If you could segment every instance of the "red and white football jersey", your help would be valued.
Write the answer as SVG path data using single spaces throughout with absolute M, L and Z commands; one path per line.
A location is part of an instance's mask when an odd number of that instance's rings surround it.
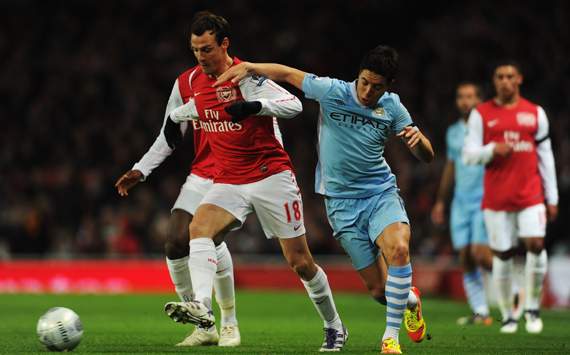
M 215 169 L 215 162 L 207 142 L 207 138 L 200 126 L 196 121 L 192 121 L 193 126 L 194 158 L 191 165 L 191 173 L 207 179 L 213 179 L 216 174 Z M 190 75 L 194 73 L 197 67 L 193 67 L 180 75 L 177 81 L 181 98 L 184 104 L 194 97 L 193 93 L 190 87 Z
M 196 131 L 200 131 L 206 138 L 215 167 L 214 181 L 219 183 L 238 184 L 252 183 L 286 170 L 294 170 L 289 157 L 283 148 L 280 135 L 276 128 L 275 116 L 287 118 L 295 116 L 302 111 L 300 100 L 270 80 L 260 77 L 248 77 L 236 84 L 228 82 L 214 88 L 215 78 L 205 74 L 198 65 L 188 73 L 186 84 L 181 82 L 186 78 L 179 77 L 179 86 L 189 90 L 183 93 L 183 98 L 192 97 L 200 119 L 192 122 Z M 239 100 L 262 102 L 262 110 L 256 115 L 234 123 L 231 117 L 223 108 Z M 238 59 L 234 57 L 234 64 L 240 63 Z
M 168 145 L 163 131 L 165 123 L 172 111 L 188 102 L 192 98 L 188 77 L 194 71 L 194 67 L 180 74 L 174 84 L 166 107 L 163 124 L 159 134 L 150 148 L 143 156 L 133 167 L 134 170 L 138 170 L 142 172 L 145 178 L 149 176 L 155 168 L 159 166 L 173 151 Z M 215 172 L 215 165 L 213 156 L 210 153 L 206 138 L 202 133 L 200 127 L 195 125 L 193 130 L 194 140 L 194 158 L 190 168 L 190 173 L 194 174 L 207 179 L 213 179 Z M 188 124 L 185 122 L 180 125 L 182 133 L 187 132 Z
M 556 178 L 554 170 L 554 164 L 549 140 L 547 151 L 543 155 L 542 161 L 537 152 L 537 145 L 543 140 L 548 139 L 548 121 L 543 109 L 539 106 L 521 97 L 516 106 L 509 108 L 497 104 L 493 99 L 479 105 L 471 112 L 468 125 L 468 135 L 465 142 L 464 159 L 467 154 L 466 162 L 476 156 L 475 152 L 479 151 L 479 163 L 486 164 L 484 180 L 484 194 L 481 208 L 499 211 L 516 211 L 545 202 L 545 182 L 550 188 L 549 194 L 553 200 L 552 181 L 556 189 Z M 508 157 L 493 156 L 494 143 L 506 143 L 512 146 L 513 150 Z M 550 166 L 546 169 L 540 169 L 541 162 L 547 161 Z M 555 193 L 557 203 L 557 189 Z

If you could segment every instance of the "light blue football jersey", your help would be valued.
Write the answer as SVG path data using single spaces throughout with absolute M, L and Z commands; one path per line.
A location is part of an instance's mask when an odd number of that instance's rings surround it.
M 461 118 L 456 122 L 448 127 L 446 134 L 447 158 L 454 162 L 455 170 L 455 179 L 454 198 L 461 202 L 475 202 L 480 201 L 483 195 L 483 186 L 484 166 L 480 165 L 465 165 L 462 159 L 462 151 L 467 128 L 466 123 Z
M 347 198 L 365 198 L 382 192 L 392 187 L 396 187 L 396 179 L 383 156 L 385 143 L 392 136 L 413 123 L 408 111 L 401 103 L 398 95 L 386 92 L 379 100 L 375 107 L 371 108 L 361 105 L 357 98 L 355 82 L 348 82 L 327 77 L 319 77 L 312 74 L 306 74 L 302 84 L 302 89 L 307 98 L 320 102 L 320 110 L 318 128 L 318 153 L 319 159 L 316 170 L 315 187 L 317 193 L 330 197 Z

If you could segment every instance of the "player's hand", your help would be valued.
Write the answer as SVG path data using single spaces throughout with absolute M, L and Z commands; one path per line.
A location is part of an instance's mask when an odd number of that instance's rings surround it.
M 120 196 L 128 196 L 128 190 L 140 182 L 143 177 L 144 177 L 141 171 L 137 170 L 129 170 L 118 179 L 115 185 Z
M 547 217 L 549 222 L 551 222 L 555 221 L 558 215 L 558 206 L 556 205 L 547 204 L 546 207 L 547 211 Z
M 214 88 L 225 82 L 230 81 L 235 84 L 240 82 L 244 78 L 252 74 L 252 68 L 251 63 L 247 62 L 242 62 L 238 64 L 231 67 L 225 72 L 218 77 L 216 82 L 213 85 Z
M 433 223 L 438 226 L 442 226 L 445 222 L 445 206 L 443 202 L 439 201 L 434 205 L 434 206 L 431 212 L 431 218 Z
M 232 122 L 238 122 L 248 117 L 256 114 L 260 112 L 262 106 L 261 102 L 257 101 L 237 101 L 228 106 L 223 109 L 232 116 Z
M 167 117 L 165 125 L 163 131 L 168 145 L 171 149 L 175 149 L 175 148 L 182 140 L 182 133 L 180 129 L 180 124 L 175 123 L 170 117 Z
M 422 135 L 422 134 L 417 126 L 407 126 L 400 132 L 396 135 L 399 137 L 405 142 L 410 149 L 414 147 L 420 142 Z
M 494 156 L 508 157 L 512 152 L 513 150 L 512 146 L 506 143 L 496 143 L 494 148 L 493 151 Z

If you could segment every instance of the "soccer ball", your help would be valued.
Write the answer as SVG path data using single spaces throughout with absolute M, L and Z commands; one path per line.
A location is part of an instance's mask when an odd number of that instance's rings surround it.
M 41 316 L 37 324 L 37 334 L 41 343 L 46 346 L 49 351 L 72 351 L 79 343 L 83 334 L 83 327 L 78 315 L 70 309 L 63 307 L 55 307 L 48 310 L 45 314 Z

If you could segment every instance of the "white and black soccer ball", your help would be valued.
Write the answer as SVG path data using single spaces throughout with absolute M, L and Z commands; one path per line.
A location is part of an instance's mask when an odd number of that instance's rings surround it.
M 83 327 L 78 315 L 72 310 L 64 307 L 55 307 L 48 310 L 45 314 L 41 316 L 37 324 L 37 334 L 41 343 L 46 346 L 49 351 L 71 351 L 80 343 L 83 333 Z

